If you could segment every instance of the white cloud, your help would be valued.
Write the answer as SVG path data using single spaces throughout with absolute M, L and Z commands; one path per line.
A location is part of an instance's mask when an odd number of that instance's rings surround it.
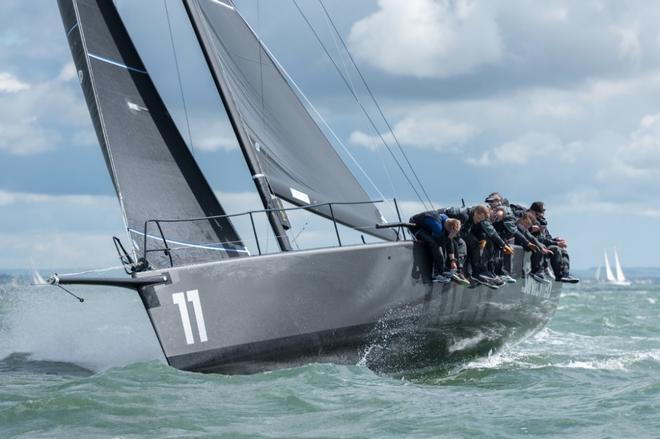
M 618 28 L 616 31 L 620 38 L 619 47 L 619 53 L 621 57 L 633 61 L 638 61 L 642 53 L 642 50 L 638 28 L 632 27 L 628 27 L 626 28 Z
M 84 206 L 104 205 L 110 202 L 114 202 L 115 198 L 108 196 L 78 195 L 59 195 L 32 193 L 16 192 L 12 192 L 0 190 L 0 206 L 4 207 L 21 204 L 41 204 L 50 203 L 71 205 Z
M 633 201 L 612 201 L 603 198 L 604 194 L 600 190 L 592 189 L 575 190 L 567 194 L 562 194 L 561 202 L 555 202 L 552 211 L 553 214 L 562 215 L 569 215 L 573 217 L 577 214 L 589 213 L 593 214 L 610 215 L 620 215 L 623 211 L 627 215 L 640 217 L 655 218 L 660 218 L 660 208 L 656 206 L 652 206 L 645 202 Z
M 457 149 L 476 134 L 476 129 L 471 125 L 461 122 L 455 122 L 425 111 L 405 117 L 393 127 L 395 137 L 401 144 L 426 149 L 433 149 L 439 151 L 450 149 Z M 360 131 L 354 131 L 350 136 L 350 141 L 354 144 L 364 146 L 373 150 L 380 148 L 384 146 L 380 136 L 367 134 Z M 381 135 L 388 145 L 395 145 L 395 140 L 393 134 L 389 132 Z
M 30 89 L 30 85 L 27 83 L 20 80 L 9 73 L 1 72 L 0 75 L 0 93 L 15 93 L 26 90 Z
M 75 88 L 78 84 L 63 85 L 62 81 L 56 80 L 33 84 L 19 93 L 5 94 L 0 94 L 0 149 L 15 155 L 32 155 L 55 149 L 66 144 L 79 144 L 81 131 L 89 130 L 90 120 L 83 101 Z
M 613 157 L 609 167 L 599 173 L 600 178 L 607 179 L 612 177 L 639 180 L 649 180 L 657 183 L 660 176 L 660 113 L 644 116 L 641 120 L 638 128 L 630 134 L 630 141 L 618 149 Z
M 63 66 L 57 78 L 62 81 L 70 81 L 78 78 L 78 74 L 74 62 L 69 62 Z
M 511 141 L 506 142 L 496 147 L 491 151 L 486 151 L 478 158 L 468 158 L 467 163 L 476 166 L 485 166 L 506 165 L 510 166 L 521 165 L 526 165 L 535 160 L 555 160 L 567 162 L 574 161 L 577 155 L 582 149 L 582 144 L 579 142 L 572 142 L 565 144 L 554 135 L 547 133 L 529 132 Z
M 351 29 L 349 37 L 349 43 L 353 52 L 359 59 L 369 63 L 391 74 L 441 78 L 470 72 L 484 64 L 497 62 L 502 58 L 503 50 L 498 27 L 491 9 L 487 4 L 474 2 L 470 0 L 379 0 L 379 9 L 371 15 L 355 23 Z
M 239 148 L 238 142 L 235 134 L 230 124 L 227 120 L 219 120 L 211 121 L 207 120 L 207 122 L 195 124 L 196 128 L 193 133 L 193 141 L 194 149 L 204 151 L 212 151 L 223 150 L 228 151 L 235 150 Z
M 35 117 L 7 123 L 0 123 L 0 150 L 5 150 L 15 155 L 29 155 L 39 153 L 53 149 L 53 144 L 61 139 L 59 133 L 45 129 L 39 126 Z
M 68 268 L 98 268 L 118 265 L 118 260 L 111 241 L 113 232 L 106 233 L 70 232 L 36 233 L 0 234 L 0 246 L 7 256 L 0 256 L 0 267 L 7 268 L 29 268 L 32 260 L 36 267 L 45 269 Z
M 0 219 L 0 247 L 3 251 L 0 255 L 0 268 L 29 268 L 31 258 L 38 267 L 99 267 L 118 264 L 111 240 L 112 235 L 122 236 L 122 223 L 120 210 L 116 197 L 72 194 L 59 195 L 39 193 L 0 191 L 0 209 L 4 212 Z

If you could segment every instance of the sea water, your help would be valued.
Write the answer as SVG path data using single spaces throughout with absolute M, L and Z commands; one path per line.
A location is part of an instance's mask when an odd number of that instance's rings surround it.
M 660 438 L 660 286 L 644 285 L 619 288 L 591 285 L 565 286 L 559 308 L 549 327 L 530 339 L 488 357 L 430 371 L 418 377 L 381 376 L 360 365 L 311 364 L 301 367 L 247 376 L 208 375 L 178 371 L 165 364 L 141 304 L 135 294 L 117 289 L 75 287 L 87 300 L 82 304 L 54 287 L 29 287 L 24 279 L 5 275 L 0 286 L 0 438 L 228 438 L 383 438 L 482 437 L 505 438 L 530 436 L 596 438 Z

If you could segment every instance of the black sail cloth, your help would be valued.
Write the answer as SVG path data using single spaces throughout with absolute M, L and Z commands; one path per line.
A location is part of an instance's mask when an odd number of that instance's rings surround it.
M 254 178 L 266 178 L 271 191 L 278 196 L 296 205 L 305 206 L 331 202 L 362 202 L 370 199 L 321 131 L 262 44 L 236 10 L 231 0 L 185 0 L 192 21 L 198 32 L 203 49 L 211 59 L 209 63 L 214 75 L 222 77 L 225 90 L 220 91 L 229 96 L 231 103 L 229 110 L 249 137 L 246 148 L 253 148 L 250 155 L 256 157 L 257 167 L 264 173 Z M 337 205 L 330 211 L 327 206 L 309 208 L 315 212 L 328 218 L 332 216 L 339 222 L 364 232 L 389 240 L 397 239 L 395 233 L 388 229 L 375 229 L 375 224 L 385 222 L 378 210 L 373 204 Z
M 58 0 L 69 43 L 92 120 L 117 193 L 134 249 L 139 255 L 143 249 L 145 221 L 155 219 L 174 219 L 195 218 L 225 214 L 179 133 L 143 64 L 111 0 Z M 175 249 L 170 254 L 175 265 L 191 264 L 247 255 L 247 251 L 228 219 L 172 223 L 162 223 L 162 230 L 169 246 Z M 147 248 L 162 248 L 164 243 L 157 227 L 152 223 L 147 231 Z M 149 264 L 156 269 L 170 266 L 170 257 L 162 252 L 148 253 Z

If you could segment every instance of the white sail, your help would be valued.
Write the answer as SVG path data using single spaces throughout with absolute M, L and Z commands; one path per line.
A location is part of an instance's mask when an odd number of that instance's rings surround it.
M 615 248 L 614 253 L 615 262 L 616 280 L 619 282 L 624 282 L 627 280 L 626 279 L 621 266 L 617 251 Z
M 614 282 L 617 280 L 616 279 L 611 269 L 608 258 L 607 253 L 604 253 L 605 264 L 606 274 L 606 280 L 609 282 Z
M 599 264 L 595 272 L 595 276 L 594 277 L 596 281 L 601 281 L 601 276 L 602 266 L 600 265 Z

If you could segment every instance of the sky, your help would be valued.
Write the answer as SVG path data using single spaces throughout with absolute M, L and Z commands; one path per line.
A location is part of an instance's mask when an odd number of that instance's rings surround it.
M 527 205 L 536 200 L 545 201 L 550 231 L 568 240 L 573 266 L 581 269 L 601 264 L 603 251 L 617 249 L 624 266 L 660 266 L 660 82 L 660 8 L 650 1 L 554 1 L 492 0 L 324 0 L 325 5 L 362 72 L 435 207 L 479 203 L 492 191 L 500 191 L 513 202 Z M 101 267 L 118 264 L 110 236 L 125 238 L 119 208 L 83 98 L 57 7 L 52 0 L 3 0 L 0 11 L 0 268 Z M 381 135 L 391 143 L 391 137 L 325 17 L 318 0 L 296 0 L 376 123 L 371 126 L 291 0 L 236 0 L 237 7 L 360 165 L 358 169 L 335 140 L 335 146 L 372 197 L 397 197 L 408 215 L 424 209 L 380 140 Z M 116 0 L 117 7 L 148 69 L 178 126 L 227 212 L 259 207 L 242 157 L 179 0 Z

